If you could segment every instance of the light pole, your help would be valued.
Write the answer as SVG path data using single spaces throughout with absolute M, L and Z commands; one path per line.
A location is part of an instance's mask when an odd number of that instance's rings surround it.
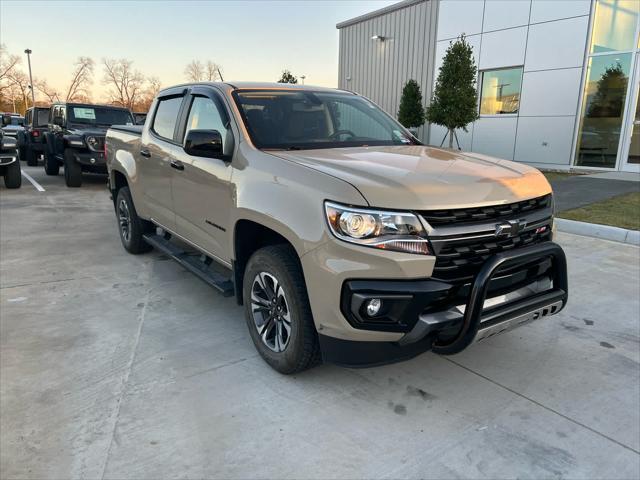
M 300 77 L 302 81 L 302 85 L 304 85 L 304 80 L 305 82 L 306 77 L 305 75 L 301 75 Z
M 25 49 L 24 52 L 27 56 L 28 60 L 29 76 L 30 85 L 32 100 L 32 106 L 35 106 L 35 96 L 33 83 L 32 76 L 31 64 L 30 59 L 30 55 L 33 51 L 30 49 Z

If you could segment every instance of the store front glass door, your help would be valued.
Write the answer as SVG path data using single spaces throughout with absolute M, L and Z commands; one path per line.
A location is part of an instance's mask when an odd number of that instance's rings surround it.
M 635 75 L 631 91 L 631 104 L 628 113 L 625 148 L 622 153 L 622 160 L 621 169 L 625 171 L 636 172 L 640 173 L 640 101 L 639 97 L 640 93 L 640 53 L 636 53 L 636 62 Z

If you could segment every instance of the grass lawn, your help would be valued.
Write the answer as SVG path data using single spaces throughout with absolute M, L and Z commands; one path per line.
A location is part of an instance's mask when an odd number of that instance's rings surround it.
M 554 181 L 567 179 L 580 174 L 574 173 L 562 172 L 542 171 L 543 175 L 547 178 L 548 181 Z
M 578 208 L 557 213 L 558 217 L 573 220 L 599 224 L 609 225 L 636 230 L 640 230 L 640 192 L 635 192 L 618 196 L 604 201 Z

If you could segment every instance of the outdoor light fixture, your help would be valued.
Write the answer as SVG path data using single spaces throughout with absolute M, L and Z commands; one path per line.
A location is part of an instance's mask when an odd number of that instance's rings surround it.
M 373 35 L 371 38 L 371 40 L 378 40 L 382 42 L 384 42 L 387 38 L 387 37 L 380 35 Z

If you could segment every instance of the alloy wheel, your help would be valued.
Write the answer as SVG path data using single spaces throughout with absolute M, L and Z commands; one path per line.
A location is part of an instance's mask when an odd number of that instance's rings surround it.
M 262 342 L 271 350 L 278 353 L 284 351 L 289 343 L 291 332 L 291 319 L 289 307 L 285 292 L 280 283 L 274 275 L 266 272 L 260 272 L 254 278 L 251 291 L 251 306 L 254 323 Z
M 118 216 L 121 234 L 123 238 L 127 244 L 130 240 L 131 234 L 131 217 L 129 208 L 126 201 L 123 199 L 119 201 L 118 210 Z

